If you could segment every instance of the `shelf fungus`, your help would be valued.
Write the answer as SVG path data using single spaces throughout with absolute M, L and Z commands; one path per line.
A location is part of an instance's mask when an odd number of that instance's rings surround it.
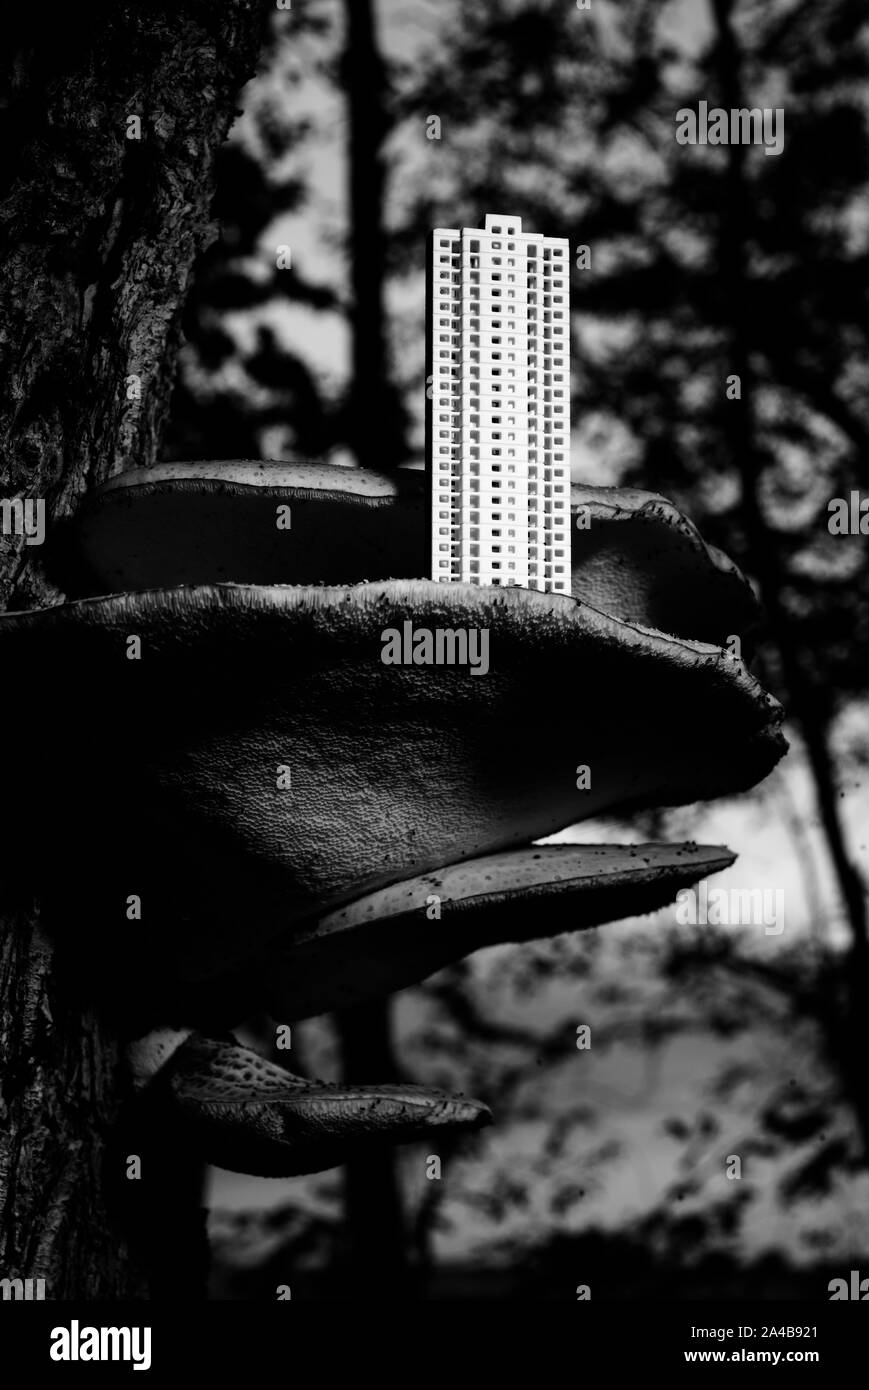
M 262 584 L 356 583 L 364 579 L 419 576 L 425 573 L 425 508 L 421 476 L 410 469 L 388 478 L 364 470 L 318 463 L 216 462 L 162 464 L 117 475 L 90 495 L 76 519 L 77 588 L 100 593 L 229 581 Z
M 63 778 L 57 779 L 56 750 L 25 745 L 28 786 L 54 785 L 43 819 L 59 859 L 45 898 L 46 913 L 86 918 L 110 958 L 114 942 L 146 972 L 152 960 L 188 979 L 217 972 L 296 921 L 313 917 L 383 886 L 461 860 L 524 845 L 591 816 L 645 806 L 679 805 L 745 790 L 767 774 L 781 755 L 780 710 L 743 666 L 714 647 L 623 623 L 568 597 L 401 580 L 343 588 L 219 585 L 116 595 L 1 619 L 0 650 L 18 669 L 19 727 L 57 693 L 49 673 L 65 671 L 64 710 L 72 736 L 63 751 Z M 461 666 L 384 665 L 383 634 L 407 622 L 428 630 L 479 627 L 488 631 L 489 671 L 476 680 Z M 129 635 L 138 637 L 141 660 L 126 659 Z M 577 790 L 576 766 L 588 767 L 589 786 Z M 99 873 L 82 873 L 99 844 Z M 89 792 L 88 815 L 79 812 L 83 787 Z
M 784 753 L 780 710 L 739 657 L 757 616 L 746 579 L 664 499 L 636 491 L 574 488 L 573 596 L 422 580 L 425 518 L 421 478 L 411 470 L 391 479 L 319 464 L 165 464 L 116 478 L 87 501 L 78 520 L 77 599 L 60 607 L 0 617 L 0 659 L 16 670 L 9 724 L 22 732 L 5 768 L 40 819 L 53 870 L 49 880 L 7 830 L 8 861 L 41 893 L 43 913 L 93 988 L 123 980 L 130 1019 L 229 1027 L 270 1004 L 289 1020 L 401 988 L 482 946 L 563 932 L 653 910 L 732 860 L 728 850 L 685 845 L 536 847 L 533 842 L 588 818 L 741 793 L 765 777 Z M 335 1161 L 368 1132 L 398 1141 L 434 1124 L 477 1125 L 485 1107 L 409 1091 L 331 1089 L 299 1080 L 237 1048 L 196 1035 L 169 1053 L 146 1090 L 165 1096 L 194 1138 L 207 1132 L 209 1157 L 254 1171 L 298 1172 Z M 67 731 L 62 756 L 27 737 L 62 696 Z M 413 635 L 401 661 L 383 660 L 387 638 Z M 485 634 L 486 672 L 461 658 Z
M 91 494 L 77 517 L 75 578 L 66 585 L 80 593 L 109 593 L 221 582 L 264 584 L 348 584 L 392 578 L 418 578 L 427 573 L 428 540 L 423 474 L 409 468 L 387 477 L 362 470 L 316 463 L 204 462 L 163 464 L 118 475 Z M 756 622 L 757 608 L 751 588 L 734 563 L 703 540 L 693 523 L 662 496 L 637 489 L 597 488 L 574 484 L 571 489 L 572 595 L 621 620 L 723 646 L 734 634 L 745 640 Z
M 416 1085 L 349 1086 L 301 1079 L 231 1038 L 179 1032 L 168 1044 L 163 1030 L 157 1030 L 158 1045 L 149 1037 L 129 1049 L 135 1080 L 146 1089 L 149 1111 L 157 1118 L 164 1140 L 182 1143 L 187 1151 L 223 1168 L 266 1177 L 286 1177 L 329 1169 L 371 1146 L 424 1140 L 435 1130 L 447 1128 L 453 1133 L 475 1131 L 492 1122 L 488 1107 L 477 1101 Z
M 724 847 L 672 844 L 535 846 L 460 863 L 383 888 L 290 933 L 265 950 L 254 972 L 269 1010 L 275 1017 L 298 1019 L 352 1006 L 415 984 L 441 968 L 483 947 L 575 932 L 618 919 L 650 913 L 672 902 L 680 890 L 730 866 L 736 857 Z

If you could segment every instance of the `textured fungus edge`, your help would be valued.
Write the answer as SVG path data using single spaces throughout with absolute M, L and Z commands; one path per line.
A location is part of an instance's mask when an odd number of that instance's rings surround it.
M 764 704 L 780 724 L 783 708 L 760 684 L 739 658 L 732 657 L 721 647 L 618 619 L 572 596 L 462 584 L 441 584 L 433 580 L 399 579 L 345 586 L 214 584 L 137 591 L 84 598 L 54 607 L 0 614 L 0 636 L 77 625 L 92 629 L 127 624 L 132 616 L 139 622 L 209 613 L 266 614 L 314 618 L 321 616 L 365 626 L 366 619 L 385 621 L 384 614 L 411 616 L 420 625 L 425 617 L 441 617 L 473 627 L 487 620 L 512 622 L 516 634 L 539 647 L 552 640 L 568 640 L 575 633 L 598 640 L 602 646 L 633 648 L 659 657 L 675 668 L 692 664 L 714 666 L 725 680 L 750 698 Z

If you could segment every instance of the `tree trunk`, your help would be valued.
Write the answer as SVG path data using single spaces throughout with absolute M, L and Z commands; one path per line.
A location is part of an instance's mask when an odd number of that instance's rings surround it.
M 258 0 L 179 0 L 151 6 L 128 0 L 52 9 L 18 6 L 7 20 L 0 64 L 0 138 L 5 155 L 0 212 L 0 448 L 3 496 L 44 500 L 50 533 L 45 549 L 13 534 L 0 543 L 0 605 L 8 609 L 44 606 L 62 600 L 52 566 L 63 524 L 83 492 L 118 469 L 154 463 L 169 395 L 179 337 L 179 314 L 195 258 L 213 235 L 209 215 L 214 157 L 234 115 L 237 91 L 253 70 L 261 38 Z M 40 923 L 38 903 L 11 903 L 6 889 L 0 908 L 0 1277 L 45 1278 L 47 1299 L 101 1299 L 144 1296 L 147 1285 L 110 1212 L 104 1164 L 107 1146 L 127 1083 L 117 1040 L 107 1025 L 81 1006 Z M 45 739 L 65 738 L 61 692 L 56 727 L 44 730 Z
M 349 133 L 348 165 L 349 175 L 350 271 L 352 286 L 352 372 L 347 428 L 350 446 L 359 466 L 381 472 L 396 467 L 405 456 L 404 417 L 397 392 L 391 383 L 384 286 L 386 271 L 385 189 L 386 177 L 382 146 L 391 125 L 387 111 L 388 84 L 387 69 L 377 45 L 373 0 L 345 0 L 346 46 L 342 63 L 342 79 L 347 93 Z
M 346 43 L 341 74 L 347 95 L 349 127 L 348 169 L 352 307 L 352 375 L 347 430 L 349 444 L 359 467 L 382 471 L 397 466 L 403 454 L 402 418 L 390 376 L 385 306 L 386 240 L 384 225 L 385 172 L 381 149 L 389 125 L 386 111 L 387 71 L 377 45 L 373 0 L 345 0 Z M 395 1298 L 407 1295 L 407 1242 L 402 1196 L 394 1153 L 385 1149 L 361 1156 L 347 1166 L 344 1188 L 351 1271 L 356 1288 L 370 1287 Z M 379 1001 L 345 1012 L 339 1019 L 344 1079 L 349 1083 L 385 1083 L 400 1080 L 391 1044 L 391 1014 L 389 1001 Z
M 347 1165 L 344 1185 L 351 1286 L 364 1297 L 366 1289 L 379 1299 L 405 1299 L 410 1296 L 406 1221 L 394 1150 L 383 1147 L 360 1156 Z M 401 1080 L 392 1050 L 390 1004 L 379 1000 L 343 1011 L 338 1020 L 342 1043 L 343 1077 L 348 1084 L 389 1083 Z

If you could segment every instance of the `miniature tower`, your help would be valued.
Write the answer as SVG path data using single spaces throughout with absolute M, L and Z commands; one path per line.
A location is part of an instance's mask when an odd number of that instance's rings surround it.
M 521 218 L 488 214 L 483 229 L 434 229 L 429 240 L 427 456 L 432 578 L 440 581 L 523 587 L 551 592 L 570 593 L 570 405 L 568 241 L 521 232 Z

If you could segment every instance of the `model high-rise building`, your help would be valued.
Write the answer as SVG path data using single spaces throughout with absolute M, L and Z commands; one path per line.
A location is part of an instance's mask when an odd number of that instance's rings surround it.
M 484 229 L 434 229 L 429 242 L 427 457 L 431 535 L 431 576 L 437 580 L 570 592 L 570 479 L 569 260 L 567 240 L 522 233 L 520 218 L 489 214 Z

